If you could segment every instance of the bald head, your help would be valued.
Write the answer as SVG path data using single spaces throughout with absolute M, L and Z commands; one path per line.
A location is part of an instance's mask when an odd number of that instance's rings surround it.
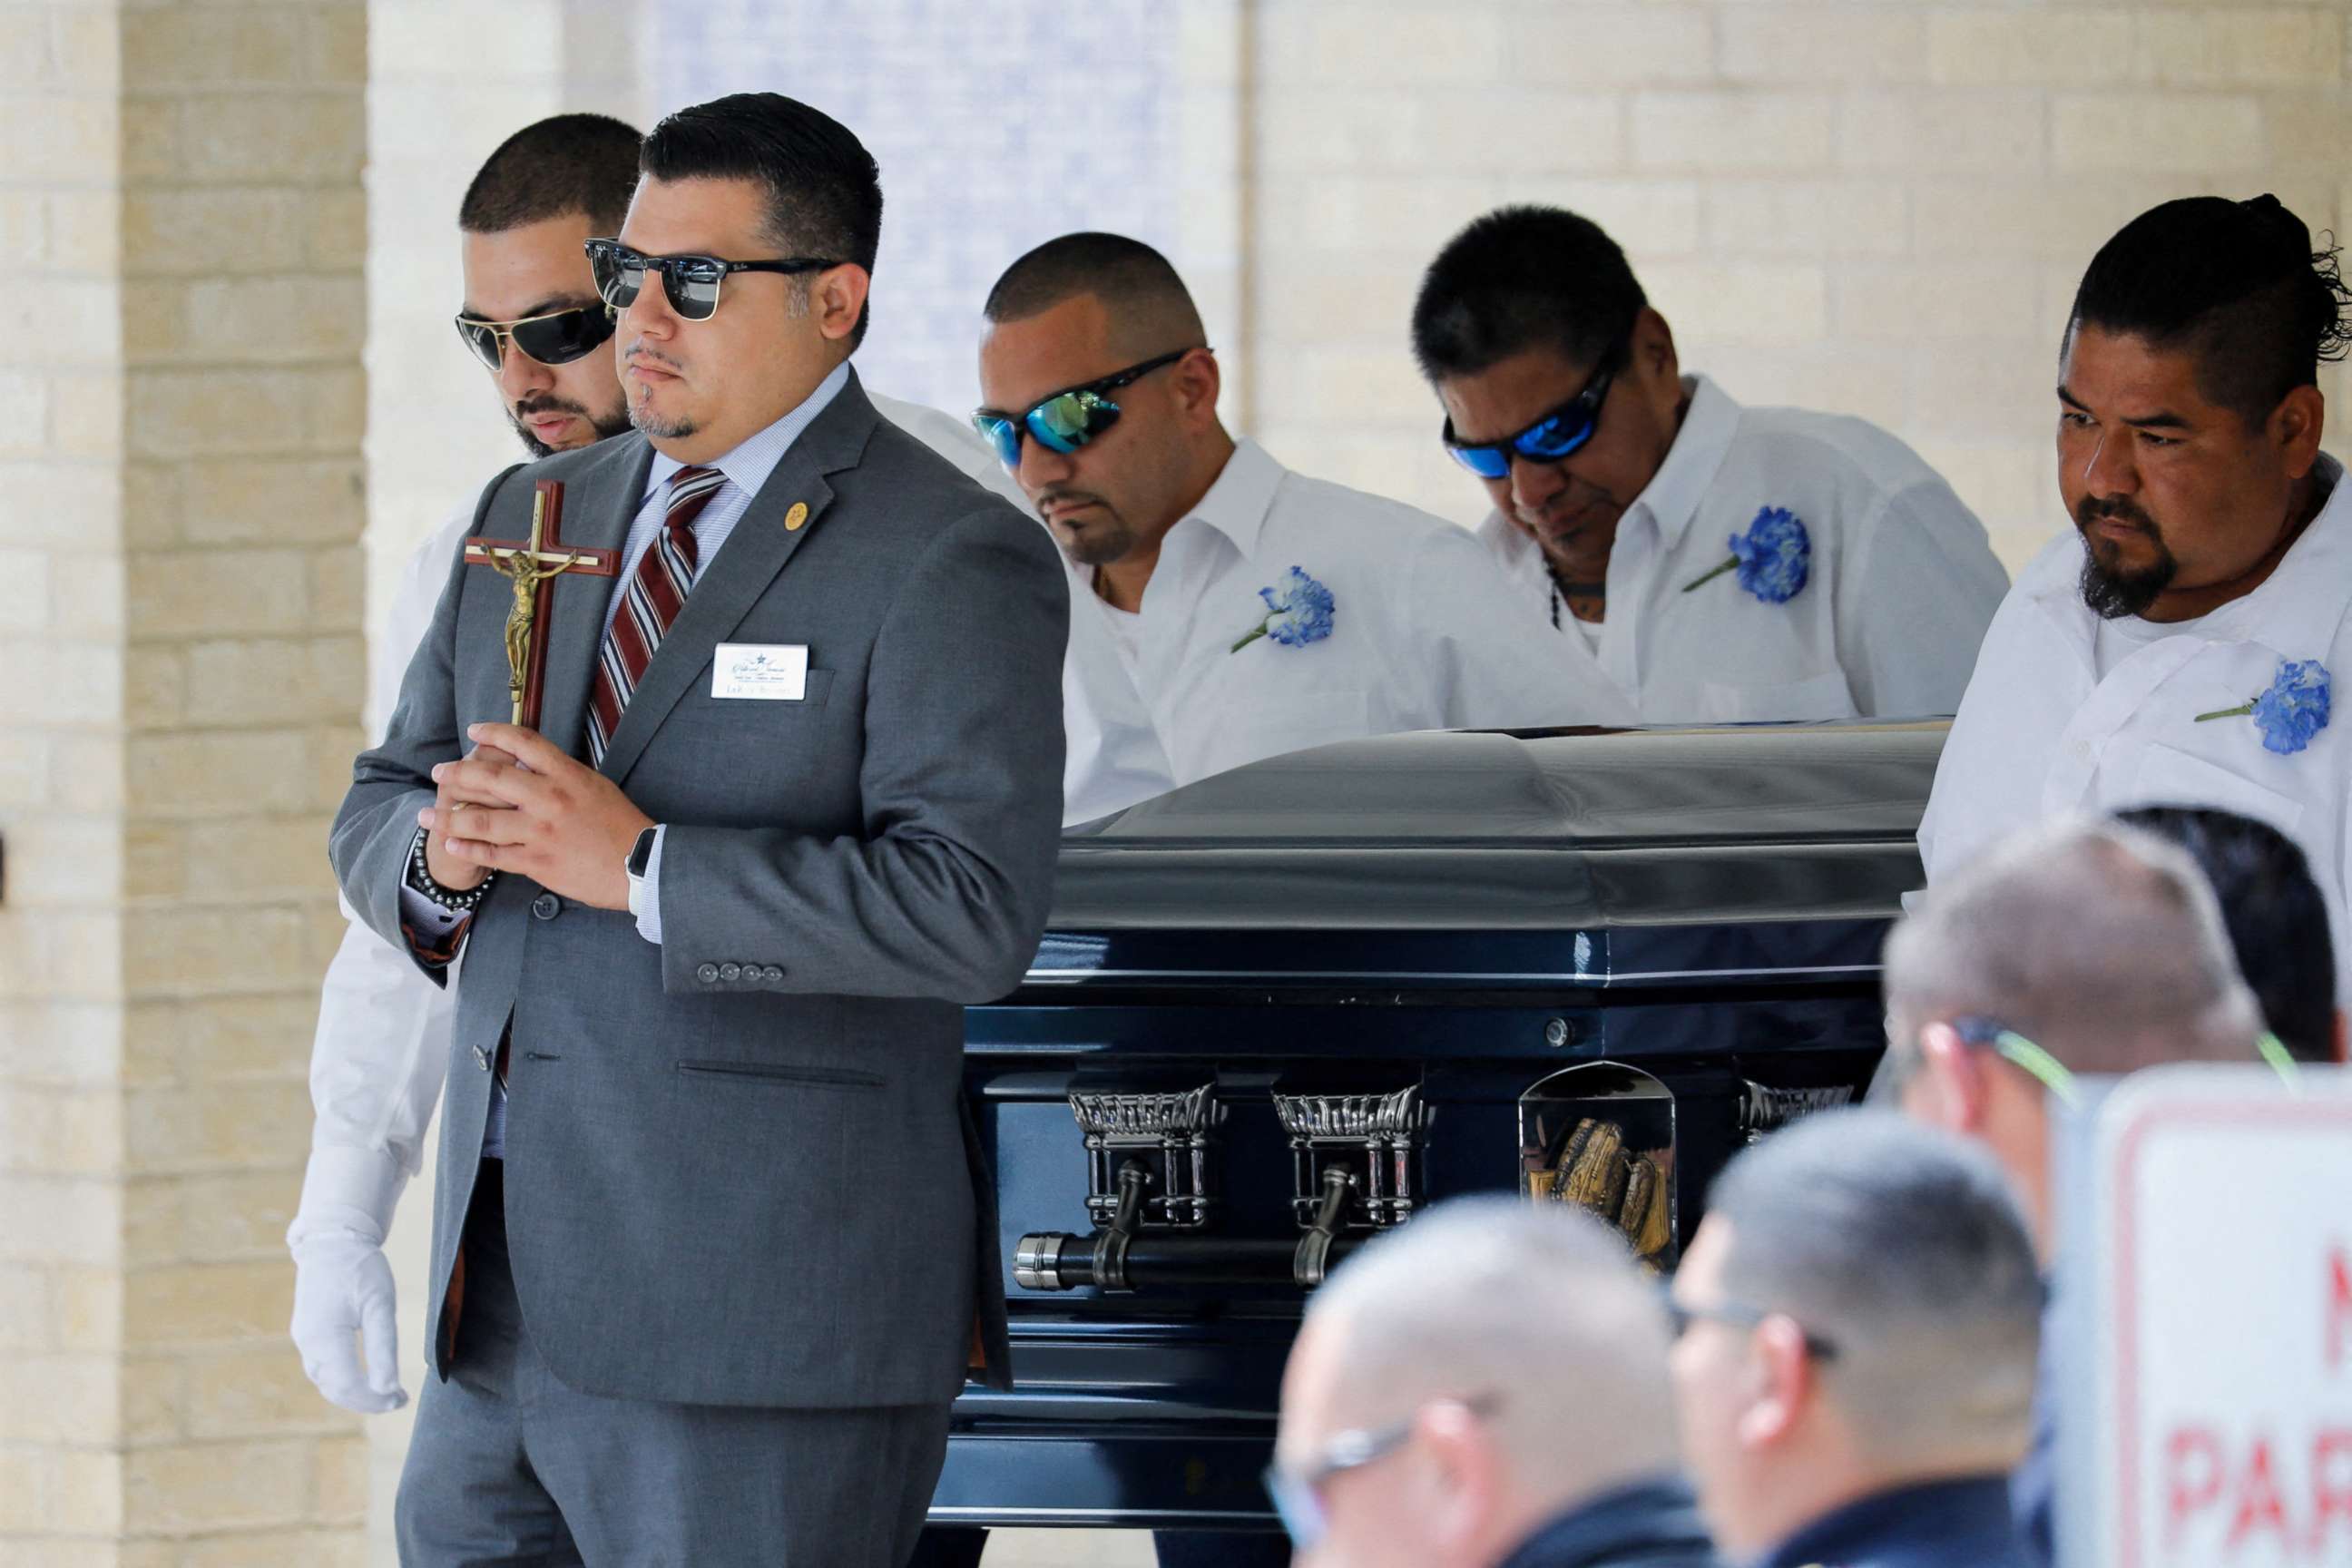
M 2220 910 L 2199 867 L 2182 850 L 2142 830 L 2086 818 L 2047 825 L 2013 837 L 1928 892 L 1922 906 L 1897 927 L 1886 947 L 1885 980 L 1896 1078 L 1908 1068 L 1919 1031 L 1928 1022 L 1983 1016 L 2028 1037 L 2076 1073 L 2121 1074 L 2166 1061 L 2248 1059 L 2262 1023 L 2254 1001 L 2239 975 Z
M 1028 320 L 1074 299 L 1089 296 L 1100 301 L 1108 317 L 1112 342 L 1122 354 L 1140 358 L 1181 348 L 1206 346 L 1205 330 L 1187 287 L 1162 254 L 1142 242 L 1111 233 L 1084 232 L 1063 236 L 1032 249 L 1011 265 L 991 290 L 983 312 L 992 325 Z
M 1564 1206 L 1483 1197 L 1444 1205 L 1350 1258 L 1313 1300 L 1301 1345 L 1320 1436 L 1398 1420 L 1431 1400 L 1499 1395 L 1488 1421 L 1511 1456 L 1521 1500 L 1538 1514 L 1623 1480 L 1671 1469 L 1676 1462 L 1671 1394 L 1666 1377 L 1667 1331 L 1655 1289 L 1616 1233 Z M 1286 1426 L 1295 1414 L 1286 1387 Z

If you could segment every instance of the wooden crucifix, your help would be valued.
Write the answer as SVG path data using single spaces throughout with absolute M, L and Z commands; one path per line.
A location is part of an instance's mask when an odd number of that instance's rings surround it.
M 505 626 L 505 646 L 510 671 L 511 719 L 515 724 L 539 730 L 546 659 L 545 638 L 537 633 L 549 612 L 556 577 L 568 574 L 609 577 L 618 573 L 619 552 L 566 545 L 558 539 L 563 484 L 550 480 L 536 485 L 530 537 L 522 542 L 468 536 L 464 542 L 464 563 L 488 566 L 511 581 L 514 599 Z

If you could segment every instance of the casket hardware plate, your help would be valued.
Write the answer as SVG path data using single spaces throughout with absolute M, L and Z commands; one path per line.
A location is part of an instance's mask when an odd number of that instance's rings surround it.
M 1213 1083 L 1183 1091 L 1131 1093 L 1074 1090 L 1067 1096 L 1087 1151 L 1089 1175 L 1088 1214 L 1097 1226 L 1111 1226 L 1120 1212 L 1125 1192 L 1120 1174 L 1127 1164 L 1139 1162 L 1149 1179 L 1137 1223 L 1140 1228 L 1201 1229 L 1208 1225 L 1215 1204 L 1213 1145 L 1224 1108 L 1215 1100 Z
M 1853 1100 L 1853 1089 L 1843 1085 L 1801 1089 L 1774 1088 L 1751 1080 L 1744 1080 L 1746 1093 L 1740 1108 L 1739 1125 L 1748 1145 L 1756 1143 L 1770 1133 L 1818 1111 L 1845 1106 Z
M 1356 1202 L 1347 1208 L 1346 1223 L 1349 1228 L 1387 1228 L 1409 1218 L 1419 1198 L 1418 1163 L 1427 1136 L 1428 1113 L 1416 1085 L 1385 1094 L 1272 1096 L 1278 1118 L 1290 1137 L 1294 1163 L 1294 1211 L 1302 1228 L 1314 1229 L 1330 1197 L 1325 1172 L 1338 1167 L 1356 1177 Z

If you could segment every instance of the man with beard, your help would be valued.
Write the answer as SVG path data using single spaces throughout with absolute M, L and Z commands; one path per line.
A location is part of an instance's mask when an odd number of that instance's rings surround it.
M 2150 804 L 2219 805 L 2269 824 L 2302 845 L 2337 921 L 2338 994 L 2344 993 L 2345 815 L 2352 742 L 2331 720 L 2332 674 L 2352 665 L 2352 517 L 2339 462 L 2321 451 L 2325 407 L 2316 368 L 2346 352 L 2346 293 L 2331 251 L 2315 254 L 2307 226 L 2272 196 L 2240 202 L 2208 195 L 2166 203 L 2131 221 L 2097 253 L 2082 280 L 2061 350 L 2057 442 L 2060 491 L 2079 535 L 2055 541 L 2025 572 L 1997 614 L 1945 750 L 1918 840 L 1931 883 L 2021 825 L 2060 814 Z
M 1979 521 L 1933 468 L 1894 436 L 1861 419 L 1798 409 L 1742 406 L 1706 375 L 1684 374 L 1670 324 L 1648 300 L 1620 247 L 1590 219 L 1554 207 L 1512 206 L 1483 216 L 1448 243 L 1426 271 L 1412 313 L 1413 352 L 1446 413 L 1442 439 L 1450 457 L 1482 483 L 1495 508 L 1477 531 L 1525 603 L 1548 615 L 1555 658 L 1594 658 L 1650 723 L 1817 720 L 1952 713 L 2006 580 Z
M 434 984 L 345 908 L 351 924 L 324 979 L 313 1053 L 314 1144 L 289 1243 L 298 1268 L 292 1333 L 307 1373 L 327 1399 L 356 1413 L 382 1413 L 406 1404 L 397 1365 L 394 1278 L 382 1248 L 402 1191 L 421 1166 L 424 1136 L 444 1081 L 449 1054 L 452 992 Z M 457 321 L 460 339 L 491 374 L 509 421 L 532 458 L 585 447 L 631 428 L 613 346 L 614 320 L 597 291 L 583 242 L 618 231 L 638 176 L 640 132 L 617 119 L 570 113 L 538 121 L 508 138 L 481 166 L 459 205 L 465 299 Z M 372 742 L 381 742 L 411 657 L 426 630 L 463 536 L 474 531 L 475 506 L 469 498 L 415 552 L 402 571 L 385 626 L 371 644 L 366 719 Z M 874 396 L 879 413 L 1017 505 L 1024 500 L 964 423 L 937 410 Z

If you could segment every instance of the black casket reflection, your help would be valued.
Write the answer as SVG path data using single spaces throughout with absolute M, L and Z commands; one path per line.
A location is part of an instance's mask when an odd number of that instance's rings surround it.
M 1020 992 L 967 1014 L 967 1086 L 996 1177 L 1016 1389 L 971 1389 L 960 1403 L 933 1520 L 1002 1524 L 1275 1529 L 1257 1476 L 1268 1459 L 1281 1366 L 1308 1290 L 1355 1245 L 1434 1201 L 1481 1191 L 1579 1203 L 1621 1225 L 1636 1251 L 1668 1268 L 1698 1221 L 1707 1184 L 1737 1148 L 1801 1113 L 1860 1095 L 1884 1045 L 1876 973 L 1885 926 L 1922 878 L 1914 837 L 1945 729 L 1937 722 L 1643 731 L 1423 733 L 1330 745 L 1209 779 L 1066 835 L 1050 931 Z

